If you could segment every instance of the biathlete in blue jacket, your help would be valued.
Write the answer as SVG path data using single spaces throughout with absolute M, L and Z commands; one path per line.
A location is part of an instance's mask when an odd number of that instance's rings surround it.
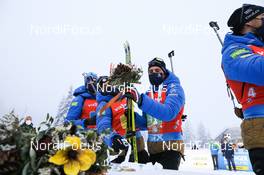
M 103 76 L 98 79 L 98 89 L 96 97 L 97 103 L 98 101 L 98 106 L 96 110 L 97 118 L 96 116 L 97 130 L 98 134 L 104 134 L 104 142 L 110 147 L 117 153 L 121 152 L 117 158 L 112 161 L 112 163 L 120 163 L 124 161 L 128 148 L 129 144 L 126 139 L 127 129 L 127 102 L 126 98 L 121 98 L 115 102 L 108 108 L 103 111 L 100 110 L 114 97 L 119 93 L 119 89 L 118 89 L 113 86 L 108 86 L 108 82 L 109 78 L 107 76 Z M 147 163 L 149 156 L 145 149 L 143 137 L 141 136 L 140 132 L 136 132 L 137 141 L 138 161 L 140 163 Z M 130 155 L 130 161 L 133 161 L 133 157 Z M 137 119 L 139 115 L 135 113 Z
M 256 174 L 260 175 L 264 175 L 264 7 L 248 4 L 244 4 L 243 6 L 235 10 L 228 21 L 228 26 L 234 32 L 226 34 L 222 51 L 222 66 L 228 83 L 235 95 L 238 101 L 242 106 L 243 115 L 244 119 L 241 125 L 242 133 L 242 137 L 245 148 L 249 150 L 249 154 L 253 169 Z
M 150 160 L 153 164 L 156 162 L 161 163 L 164 169 L 171 169 L 178 170 L 180 163 L 181 158 L 184 152 L 184 148 L 182 134 L 182 116 L 184 108 L 185 101 L 185 97 L 183 89 L 178 78 L 173 73 L 166 69 L 166 64 L 161 58 L 155 58 L 149 62 L 148 72 L 149 76 L 149 80 L 152 87 L 147 93 L 143 94 L 139 94 L 135 88 L 131 88 L 126 94 L 136 102 L 143 113 L 143 115 L 138 122 L 142 123 L 138 125 L 147 127 L 148 133 L 148 142 L 147 140 L 149 155 L 150 153 Z
M 71 103 L 71 105 L 67 114 L 65 121 L 67 122 L 71 122 L 78 127 L 83 129 L 96 128 L 96 113 L 95 113 L 97 105 L 96 98 L 96 86 L 97 76 L 95 73 L 91 72 L 89 73 L 84 73 L 84 85 L 81 86 L 75 90 L 73 95 L 75 96 L 75 97 Z

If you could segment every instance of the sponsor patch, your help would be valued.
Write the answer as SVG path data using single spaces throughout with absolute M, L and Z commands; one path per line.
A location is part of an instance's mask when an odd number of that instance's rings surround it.
M 73 102 L 72 101 L 71 106 L 77 106 L 78 104 L 78 102 Z
M 230 56 L 234 59 L 235 59 L 239 56 L 246 53 L 249 53 L 250 51 L 246 49 L 237 49 L 239 50 L 235 50 Z

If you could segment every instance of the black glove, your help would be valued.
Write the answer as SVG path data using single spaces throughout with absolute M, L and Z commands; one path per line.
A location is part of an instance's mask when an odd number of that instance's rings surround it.
M 139 105 L 137 106 L 141 106 L 142 102 L 142 98 L 140 93 L 139 95 L 139 93 L 135 87 L 130 87 L 132 88 L 127 88 L 124 94 L 124 97 L 130 98 L 131 99 Z
M 187 115 L 185 115 L 183 113 L 181 120 L 182 118 L 183 123 L 187 118 Z
M 243 120 L 244 118 L 243 112 L 241 108 L 235 107 L 234 110 L 235 115 L 239 118 Z
M 123 162 L 124 162 L 125 159 L 125 155 L 121 155 L 119 156 L 110 162 L 113 163 L 119 164 Z
M 92 125 L 96 125 L 96 117 L 92 117 L 94 118 L 84 119 L 84 126 L 86 127 Z
M 117 135 L 113 137 L 112 142 L 112 148 L 113 148 L 115 152 L 119 152 L 121 150 L 128 150 L 129 144 L 126 139 L 120 136 L 121 135 Z

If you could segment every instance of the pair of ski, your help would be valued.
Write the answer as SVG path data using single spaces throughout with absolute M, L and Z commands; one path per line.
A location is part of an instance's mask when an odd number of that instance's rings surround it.
M 134 107 L 133 100 L 129 98 L 127 100 L 127 135 L 128 140 L 132 146 L 133 155 L 134 159 L 134 162 L 138 163 L 137 145 L 136 136 L 135 118 Z M 129 43 L 126 41 L 124 44 L 125 53 L 126 57 L 125 56 L 126 64 L 132 65 L 131 59 L 131 55 Z M 129 85 L 128 83 L 129 87 L 132 87 Z
M 138 163 L 137 145 L 136 136 L 135 118 L 134 111 L 134 107 L 133 100 L 129 98 L 127 98 L 127 126 L 126 137 L 131 145 L 132 147 L 134 162 Z M 125 55 L 125 60 L 126 64 L 131 65 L 131 55 L 129 43 L 127 41 L 124 43 Z M 122 92 L 121 92 L 118 94 L 109 101 L 100 111 L 100 115 L 108 108 L 112 106 L 112 104 L 119 100 L 122 95 Z M 128 81 L 127 86 L 130 87 L 131 87 Z

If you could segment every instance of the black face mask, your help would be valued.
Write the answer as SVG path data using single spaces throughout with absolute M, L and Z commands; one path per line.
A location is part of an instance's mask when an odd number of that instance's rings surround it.
M 164 81 L 161 73 L 153 73 L 149 74 L 149 80 L 151 84 L 155 86 L 159 86 Z
M 264 18 L 260 19 L 262 20 L 262 25 L 258 28 L 256 29 L 256 33 L 262 40 L 263 42 L 264 38 Z
M 96 88 L 94 87 L 96 87 L 95 83 L 91 83 L 93 84 L 87 84 L 87 88 L 86 86 L 87 89 L 90 93 L 95 94 L 96 92 Z

